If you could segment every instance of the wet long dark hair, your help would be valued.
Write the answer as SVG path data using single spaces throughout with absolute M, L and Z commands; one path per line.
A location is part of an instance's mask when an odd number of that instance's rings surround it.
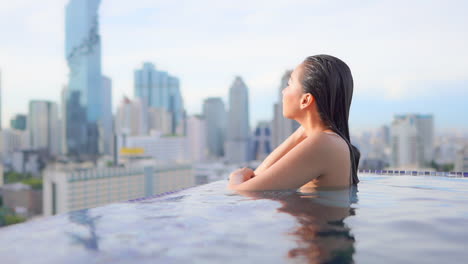
M 351 144 L 348 124 L 349 112 L 352 99 L 353 89 L 353 81 L 350 69 L 344 62 L 339 59 L 329 55 L 314 55 L 306 58 L 303 63 L 303 69 L 302 84 L 304 92 L 312 94 L 315 98 L 319 114 L 325 125 L 344 139 L 348 145 L 350 152 L 352 175 L 352 183 L 356 185 L 359 181 L 357 174 L 357 169 L 359 164 L 360 152 L 356 147 Z

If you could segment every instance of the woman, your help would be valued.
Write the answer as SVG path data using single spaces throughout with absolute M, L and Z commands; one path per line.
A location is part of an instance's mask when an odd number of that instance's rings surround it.
M 302 125 L 288 138 L 269 155 L 255 171 L 248 168 L 239 169 L 230 174 L 229 181 L 229 189 L 243 191 L 293 189 L 310 187 L 315 188 L 344 188 L 358 183 L 357 170 L 360 154 L 357 148 L 351 145 L 349 134 L 348 120 L 353 90 L 353 81 L 349 67 L 340 59 L 327 55 L 317 55 L 306 58 L 304 62 L 297 66 L 291 74 L 287 87 L 283 89 L 283 115 L 287 118 L 296 120 Z

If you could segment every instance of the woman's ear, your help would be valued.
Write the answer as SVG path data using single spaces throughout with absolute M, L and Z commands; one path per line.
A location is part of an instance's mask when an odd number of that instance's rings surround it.
M 300 105 L 301 109 L 304 109 L 310 106 L 314 100 L 314 97 L 309 93 L 305 93 L 307 94 L 303 94 L 301 99 L 301 103 Z

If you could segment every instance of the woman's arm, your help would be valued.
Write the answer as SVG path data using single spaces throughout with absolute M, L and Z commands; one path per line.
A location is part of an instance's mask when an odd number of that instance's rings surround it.
M 287 153 L 298 144 L 306 138 L 306 135 L 302 126 L 301 126 L 293 133 L 281 144 L 271 153 L 270 153 L 254 172 L 256 175 L 264 171 L 270 167 Z
M 295 147 L 293 148 L 281 158 L 267 169 L 253 176 L 252 172 L 245 168 L 237 171 L 231 175 L 230 180 L 229 188 L 238 191 L 282 190 L 289 189 L 296 189 L 323 174 L 324 169 L 328 161 L 329 155 L 326 154 L 328 150 L 328 146 L 322 143 L 320 136 L 308 137 L 302 141 Z

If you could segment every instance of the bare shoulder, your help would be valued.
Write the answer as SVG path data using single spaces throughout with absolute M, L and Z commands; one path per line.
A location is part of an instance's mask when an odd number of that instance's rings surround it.
M 333 150 L 333 151 L 341 149 L 347 149 L 348 147 L 347 143 L 340 136 L 332 134 L 318 133 L 308 137 L 302 142 L 297 146 L 301 146 L 311 151 L 328 151 Z
M 318 133 L 308 137 L 302 142 L 297 147 L 302 149 L 300 151 L 306 155 L 310 161 L 314 160 L 315 165 L 320 167 L 322 172 L 329 171 L 330 167 L 333 168 L 332 164 L 336 164 L 336 162 L 346 162 L 349 158 L 349 148 L 345 140 L 338 135 L 322 133 Z

